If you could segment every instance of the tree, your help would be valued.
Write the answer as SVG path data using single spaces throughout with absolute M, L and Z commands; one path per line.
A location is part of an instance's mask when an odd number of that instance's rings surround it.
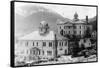
M 75 43 L 73 47 L 73 51 L 72 55 L 73 57 L 77 57 L 78 55 L 79 50 L 80 52 L 78 41 L 75 41 Z
M 84 44 L 81 44 L 81 50 L 84 50 L 85 48 Z
M 91 37 L 90 28 L 88 27 L 86 31 L 86 35 L 85 36 L 86 38 L 90 38 Z

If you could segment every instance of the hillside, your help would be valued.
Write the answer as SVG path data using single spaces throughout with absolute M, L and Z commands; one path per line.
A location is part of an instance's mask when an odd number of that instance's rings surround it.
M 89 23 L 92 24 L 93 28 L 93 30 L 96 30 L 97 32 L 97 25 L 98 27 L 97 22 L 97 16 L 96 16 L 92 18 L 90 20 L 89 18 Z
M 49 24 L 50 28 L 50 30 L 52 30 L 56 31 L 57 30 L 56 23 L 58 19 L 64 20 L 64 18 L 62 16 L 55 12 L 51 10 L 47 9 L 46 9 L 43 7 L 34 7 L 34 5 L 32 10 L 32 5 L 30 9 L 28 8 L 29 9 L 26 8 L 25 10 L 25 6 L 23 7 L 21 7 L 23 11 L 27 11 L 28 13 L 27 12 L 25 16 L 24 16 L 17 13 L 15 15 L 15 32 L 16 36 L 20 36 L 25 34 L 30 33 L 33 31 L 38 29 L 40 22 L 44 20 Z
M 27 6 L 28 5 L 20 7 L 20 12 L 16 12 L 15 17 L 15 36 L 21 36 L 26 34 L 29 33 L 33 32 L 34 30 L 38 30 L 38 29 L 40 22 L 44 20 L 45 21 L 49 24 L 50 28 L 50 30 L 53 30 L 56 34 L 57 32 L 57 26 L 56 28 L 57 25 L 55 24 L 59 23 L 56 21 L 61 20 L 65 22 L 68 21 L 72 21 L 70 19 L 66 18 L 65 18 L 56 12 L 53 11 L 53 10 L 45 8 L 40 6 L 35 6 L 31 5 Z M 89 19 L 89 23 L 93 25 L 93 30 L 96 30 L 98 28 L 96 27 L 97 23 L 96 16 L 94 17 Z M 84 18 L 83 20 L 85 20 Z

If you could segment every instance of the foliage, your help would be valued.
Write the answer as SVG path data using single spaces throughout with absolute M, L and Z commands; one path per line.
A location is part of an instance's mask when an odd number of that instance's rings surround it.
M 90 30 L 91 29 L 87 28 L 85 38 L 90 38 L 91 36 Z

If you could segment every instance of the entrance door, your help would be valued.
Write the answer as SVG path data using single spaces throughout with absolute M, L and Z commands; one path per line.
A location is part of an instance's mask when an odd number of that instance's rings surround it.
M 39 59 L 40 51 L 39 49 L 35 47 L 36 48 L 32 48 L 30 51 L 30 55 L 33 60 L 38 60 Z

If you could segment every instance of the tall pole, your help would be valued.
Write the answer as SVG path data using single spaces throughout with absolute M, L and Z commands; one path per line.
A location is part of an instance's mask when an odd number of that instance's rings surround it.
M 58 55 L 57 50 L 57 44 L 58 46 L 57 42 L 58 44 L 56 35 L 55 33 L 55 58 L 57 58 L 57 53 Z

